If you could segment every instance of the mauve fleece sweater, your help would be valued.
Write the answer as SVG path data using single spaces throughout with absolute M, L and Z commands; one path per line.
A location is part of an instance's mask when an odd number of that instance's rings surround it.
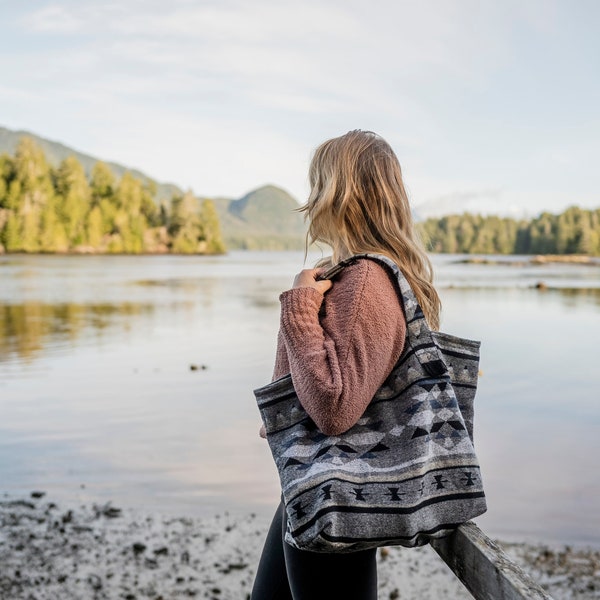
M 313 288 L 305 287 L 291 289 L 280 294 L 281 313 L 273 380 L 290 373 L 300 402 L 320 430 L 327 435 L 338 435 L 353 426 L 362 415 L 374 394 L 387 377 L 402 353 L 406 332 L 406 322 L 395 285 L 384 267 L 370 260 L 364 259 L 345 268 L 333 282 L 332 288 L 324 295 Z

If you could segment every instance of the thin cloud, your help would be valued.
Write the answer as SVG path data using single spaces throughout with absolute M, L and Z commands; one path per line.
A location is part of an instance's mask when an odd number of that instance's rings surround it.
M 422 201 L 446 195 L 504 189 L 508 204 L 532 191 L 566 197 L 574 183 L 591 190 L 593 175 L 586 157 L 598 155 L 598 123 L 589 118 L 598 92 L 593 62 L 598 43 L 587 36 L 585 12 L 599 12 L 589 7 L 571 11 L 571 5 L 557 0 L 503 1 L 443 0 L 421 3 L 403 0 L 366 3 L 350 0 L 292 2 L 192 1 L 125 0 L 118 2 L 59 0 L 32 6 L 24 2 L 10 11 L 14 16 L 7 26 L 14 47 L 0 59 L 3 75 L 5 124 L 31 129 L 100 156 L 140 168 L 157 178 L 192 187 L 197 193 L 234 195 L 267 181 L 278 183 L 300 198 L 305 195 L 305 169 L 312 148 L 321 140 L 354 128 L 372 129 L 384 135 L 397 150 L 415 200 Z M 565 103 L 547 93 L 558 85 L 557 74 L 543 61 L 557 39 L 564 49 L 563 76 L 570 77 Z M 575 114 L 589 126 L 579 145 L 561 125 Z M 579 30 L 589 46 L 568 43 Z M 558 165 L 550 184 L 544 169 Z
M 68 6 L 55 4 L 39 9 L 26 16 L 22 21 L 28 31 L 39 33 L 64 34 L 70 34 L 77 33 L 83 29 L 86 24 L 84 20 L 75 15 Z

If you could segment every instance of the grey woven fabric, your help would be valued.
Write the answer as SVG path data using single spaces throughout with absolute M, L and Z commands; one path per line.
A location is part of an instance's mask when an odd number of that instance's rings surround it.
M 487 508 L 478 459 L 473 446 L 473 405 L 478 379 L 480 342 L 430 330 L 414 294 L 398 266 L 385 256 L 363 253 L 343 262 L 342 267 L 358 259 L 378 260 L 395 276 L 407 323 L 407 338 L 402 356 L 357 423 L 341 436 L 327 436 L 320 432 L 299 403 L 290 374 L 253 391 L 267 432 L 267 440 L 278 470 L 288 521 L 285 541 L 297 548 L 319 552 L 347 552 L 388 545 L 419 546 L 452 532 L 456 526 L 484 513 Z

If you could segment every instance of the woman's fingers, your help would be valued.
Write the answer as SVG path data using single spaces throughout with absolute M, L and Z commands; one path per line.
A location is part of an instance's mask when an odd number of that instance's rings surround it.
M 329 280 L 318 280 L 317 277 L 325 271 L 322 269 L 306 269 L 298 273 L 294 279 L 293 288 L 310 287 L 315 289 L 323 294 L 329 290 L 332 286 L 332 282 Z

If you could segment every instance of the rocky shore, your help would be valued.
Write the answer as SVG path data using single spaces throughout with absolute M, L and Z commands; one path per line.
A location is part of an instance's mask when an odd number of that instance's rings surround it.
M 236 518 L 226 512 L 207 519 L 169 516 L 122 510 L 110 503 L 101 505 L 58 505 L 42 492 L 32 492 L 28 498 L 3 497 L 0 502 L 0 600 L 60 600 L 141 599 L 168 600 L 184 598 L 207 598 L 213 600 L 243 600 L 249 597 L 255 570 L 268 523 L 254 514 Z M 496 540 L 514 560 L 548 591 L 555 600 L 600 598 L 600 549 L 577 550 L 570 547 L 506 543 Z M 432 549 L 425 547 L 416 549 L 383 548 L 378 555 L 380 600 L 408 599 L 472 598 Z

